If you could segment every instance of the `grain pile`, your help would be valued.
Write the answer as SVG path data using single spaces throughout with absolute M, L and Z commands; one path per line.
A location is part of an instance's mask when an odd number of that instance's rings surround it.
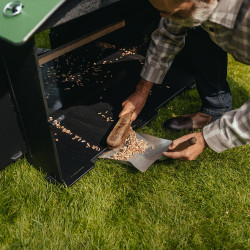
M 136 133 L 131 128 L 131 131 L 123 146 L 121 146 L 117 152 L 111 157 L 111 159 L 124 161 L 129 160 L 132 155 L 136 160 L 136 154 L 140 153 L 144 153 L 149 146 L 149 143 L 147 143 L 142 140 L 137 139 L 136 137 Z
M 62 132 L 67 134 L 70 135 L 72 140 L 77 141 L 84 144 L 82 145 L 85 145 L 85 148 L 90 148 L 97 151 L 100 151 L 100 149 L 99 147 L 95 145 L 91 145 L 90 143 L 85 140 L 80 136 L 72 133 L 71 130 L 68 129 L 63 126 L 62 126 L 60 122 L 61 118 L 57 119 L 59 120 L 53 119 L 53 117 L 49 117 L 49 120 L 52 124 L 54 126 Z M 59 139 L 55 137 L 55 141 L 59 142 Z M 55 133 L 54 132 L 54 136 L 56 136 L 59 134 Z

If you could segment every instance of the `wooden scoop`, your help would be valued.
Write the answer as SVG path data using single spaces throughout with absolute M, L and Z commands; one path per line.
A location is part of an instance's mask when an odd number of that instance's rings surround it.
M 111 149 L 119 147 L 124 144 L 126 140 L 129 135 L 131 127 L 131 120 L 132 112 L 131 112 L 122 116 L 117 123 L 109 135 L 107 139 L 107 143 L 109 147 Z

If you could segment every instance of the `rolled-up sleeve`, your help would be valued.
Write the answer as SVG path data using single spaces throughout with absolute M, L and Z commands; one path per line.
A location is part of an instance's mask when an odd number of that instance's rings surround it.
M 154 83 L 161 84 L 164 78 L 170 67 L 175 56 L 183 47 L 185 43 L 186 29 L 167 18 L 161 18 L 158 29 L 157 29 L 152 33 L 152 37 L 150 45 L 147 54 L 144 66 L 141 73 L 141 77 L 146 80 Z
M 210 148 L 219 153 L 225 150 L 235 147 L 247 144 L 250 142 L 250 101 L 249 101 L 243 105 L 238 109 L 230 111 L 226 113 L 219 119 L 203 128 L 203 133 L 205 140 Z

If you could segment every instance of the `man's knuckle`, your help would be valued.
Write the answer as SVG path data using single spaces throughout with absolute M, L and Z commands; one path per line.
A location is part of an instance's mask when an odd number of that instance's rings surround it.
M 190 161 L 191 161 L 195 159 L 193 154 L 190 153 L 192 152 L 186 151 L 184 154 L 186 159 Z
M 189 159 L 191 161 L 195 160 L 196 158 L 196 156 L 190 156 Z

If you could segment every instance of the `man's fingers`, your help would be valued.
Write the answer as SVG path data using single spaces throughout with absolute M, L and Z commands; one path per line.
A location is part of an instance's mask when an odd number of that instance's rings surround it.
M 181 152 L 176 151 L 178 152 L 163 152 L 163 155 L 168 158 L 176 159 L 181 160 L 188 160 L 190 161 L 196 159 L 196 156 L 189 155 L 191 154 L 186 152 L 180 151 Z
M 174 141 L 172 141 L 173 142 L 169 145 L 168 149 L 170 150 L 173 150 L 178 144 Z
M 122 106 L 123 108 L 127 105 L 128 101 L 129 100 L 125 100 L 124 102 L 123 100 Z
M 131 123 L 136 120 L 137 116 L 138 115 L 134 112 L 133 111 L 131 118 Z
M 133 118 L 134 114 L 134 110 L 129 108 L 125 108 L 120 112 L 119 117 L 120 117 L 128 113 L 132 112 L 133 113 L 132 116 Z
M 183 139 L 181 140 L 179 139 L 181 138 L 177 139 L 173 141 L 172 142 L 168 148 L 170 150 L 174 150 L 182 141 L 183 143 Z
M 194 134 L 189 134 L 187 135 L 186 135 L 174 140 L 174 142 L 173 140 L 170 146 L 169 145 L 169 150 L 173 150 L 180 144 L 181 144 L 186 141 L 193 137 L 196 138 Z
M 179 152 L 163 152 L 163 155 L 168 158 L 177 159 L 182 160 L 183 158 L 183 154 Z

